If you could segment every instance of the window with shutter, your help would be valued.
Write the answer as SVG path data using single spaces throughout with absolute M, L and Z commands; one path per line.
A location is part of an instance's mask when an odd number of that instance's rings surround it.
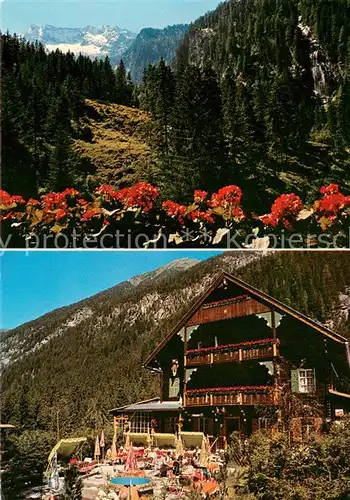
M 298 370 L 291 370 L 291 391 L 294 393 L 298 393 L 299 391 L 299 383 Z
M 299 369 L 298 371 L 299 383 L 299 392 L 302 393 L 311 393 L 315 392 L 316 388 L 315 371 L 314 369 Z
M 178 377 L 174 377 L 176 378 L 170 378 L 169 381 L 169 398 L 177 398 L 179 397 L 180 389 L 180 378 Z

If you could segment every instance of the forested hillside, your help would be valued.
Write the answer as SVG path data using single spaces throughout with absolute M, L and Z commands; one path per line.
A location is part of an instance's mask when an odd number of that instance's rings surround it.
M 112 163 L 106 176 L 112 184 L 126 185 L 137 180 L 147 181 L 159 187 L 163 198 L 185 203 L 191 202 L 194 188 L 213 192 L 224 185 L 235 184 L 243 188 L 245 209 L 266 214 L 274 198 L 284 192 L 295 192 L 308 202 L 314 201 L 321 186 L 331 183 L 341 184 L 344 194 L 350 190 L 350 83 L 350 6 L 346 0 L 243 0 L 223 3 L 214 11 L 194 22 L 190 27 L 174 26 L 160 31 L 147 29 L 134 41 L 132 59 L 137 62 L 132 71 L 139 74 L 143 71 L 145 53 L 159 57 L 159 46 L 175 47 L 175 37 L 179 42 L 176 59 L 169 65 L 163 60 L 145 70 L 142 83 L 134 85 L 122 61 L 115 73 L 109 60 L 94 60 L 57 51 L 47 54 L 40 44 L 35 45 L 3 34 L 2 83 L 3 88 L 2 151 L 3 189 L 26 196 L 72 187 L 91 192 L 88 180 L 94 173 L 96 166 L 90 155 L 71 147 L 74 139 L 93 142 L 88 129 L 86 137 L 79 136 L 86 97 L 103 104 L 112 103 L 141 107 L 145 112 L 145 145 L 129 157 L 130 161 L 141 165 L 139 169 L 124 164 L 114 152 L 123 148 L 123 138 L 113 133 L 109 140 L 118 144 L 105 148 L 103 161 Z M 118 110 L 112 107 L 100 117 L 100 130 L 114 122 L 113 130 L 118 132 Z M 151 155 L 141 158 L 150 147 Z
M 91 139 L 91 132 L 83 125 L 86 112 L 85 99 L 101 100 L 130 106 L 133 102 L 133 85 L 122 62 L 115 73 L 108 58 L 92 61 L 89 57 L 83 56 L 76 57 L 71 53 L 64 54 L 58 51 L 47 53 L 40 43 L 33 44 L 8 34 L 1 37 L 2 49 L 2 188 L 26 196 L 36 196 L 39 192 L 56 191 L 72 185 L 84 191 L 87 177 L 96 171 L 88 156 L 76 154 L 73 148 L 73 139 Z
M 150 110 L 154 120 L 153 144 L 159 156 L 154 182 L 168 186 L 170 196 L 176 194 L 186 200 L 192 188 L 216 188 L 225 179 L 241 186 L 253 196 L 255 206 L 265 201 L 266 194 L 292 190 L 310 196 L 320 187 L 320 180 L 346 183 L 349 189 L 350 93 L 349 77 L 350 61 L 350 7 L 348 2 L 337 0 L 244 0 L 226 2 L 191 25 L 177 53 L 177 72 L 161 65 L 157 68 L 150 68 L 145 78 L 145 106 Z
M 175 58 L 177 49 L 182 39 L 188 28 L 188 25 L 177 25 L 169 26 L 163 29 L 146 28 L 142 29 L 135 39 L 122 55 L 123 60 L 132 77 L 135 82 L 140 82 L 144 71 L 151 64 L 157 64 L 161 58 L 169 64 Z M 118 59 L 111 57 L 112 63 L 114 59 L 118 63 Z

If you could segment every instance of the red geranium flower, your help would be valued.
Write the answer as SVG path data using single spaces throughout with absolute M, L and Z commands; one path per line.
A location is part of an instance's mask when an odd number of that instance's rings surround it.
M 67 211 L 61 208 L 57 210 L 55 218 L 57 222 L 58 221 L 65 217 L 67 215 Z
M 195 203 L 199 203 L 203 202 L 206 198 L 208 194 L 208 192 L 199 190 L 195 190 L 194 193 L 194 201 Z
M 165 211 L 169 217 L 179 218 L 178 219 L 181 224 L 185 224 L 184 223 L 183 217 L 187 209 L 186 206 L 178 204 L 169 200 L 162 203 L 162 206 Z
M 292 231 L 293 228 L 291 219 L 293 220 L 298 215 L 301 210 L 303 206 L 302 202 L 299 196 L 298 196 L 293 193 L 289 194 L 284 194 L 277 198 L 273 204 L 271 208 L 271 213 L 267 215 L 260 217 L 260 219 L 266 226 L 277 227 L 281 223 L 287 230 Z
M 97 208 L 93 208 L 87 209 L 81 218 L 81 222 L 89 221 L 90 220 L 94 217 L 99 216 L 101 215 L 102 211 L 101 209 L 96 207 Z
M 339 193 L 339 185 L 337 184 L 330 184 L 329 186 L 325 187 L 326 186 L 321 187 L 320 192 L 322 194 L 328 195 L 333 194 Z
M 222 207 L 226 209 L 233 206 L 237 206 L 241 203 L 242 193 L 241 189 L 238 186 L 232 185 L 221 188 L 217 193 L 213 194 L 208 204 L 211 208 Z
M 27 203 L 27 205 L 37 206 L 41 204 L 40 203 L 38 200 L 31 198 L 30 198 Z
M 205 211 L 207 212 L 196 210 L 194 210 L 188 214 L 188 216 L 192 221 L 197 222 L 206 222 L 213 223 L 214 221 L 214 219 L 210 211 Z
M 327 217 L 330 221 L 334 221 L 338 216 L 340 211 L 345 209 L 350 206 L 350 196 L 346 196 L 342 194 L 339 190 L 339 186 L 335 184 L 328 185 L 330 186 L 320 188 L 322 189 L 319 191 L 324 194 L 323 199 L 316 201 L 314 205 L 314 210 L 317 215 Z
M 132 208 L 142 208 L 144 212 L 148 212 L 153 208 L 155 199 L 160 195 L 158 189 L 150 184 L 144 182 L 140 182 L 135 185 L 129 188 L 125 188 L 118 192 L 115 198 L 119 200 L 127 207 Z

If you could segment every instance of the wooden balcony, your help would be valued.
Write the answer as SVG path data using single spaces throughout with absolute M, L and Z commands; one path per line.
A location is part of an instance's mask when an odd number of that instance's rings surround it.
M 192 366 L 209 365 L 218 363 L 233 362 L 255 359 L 268 359 L 278 355 L 278 341 L 271 338 L 250 342 L 246 342 L 235 344 L 186 351 L 186 366 Z
M 237 386 L 239 387 L 223 388 L 193 389 L 186 391 L 185 398 L 185 406 L 191 407 L 195 406 L 250 405 L 273 405 L 278 404 L 278 395 L 274 388 L 270 386 Z

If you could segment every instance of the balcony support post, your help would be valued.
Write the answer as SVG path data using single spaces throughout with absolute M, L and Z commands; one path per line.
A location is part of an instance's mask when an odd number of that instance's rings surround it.
M 184 367 L 183 386 L 183 405 L 185 408 L 186 404 L 186 396 L 187 378 L 187 371 L 186 367 L 187 363 L 186 355 L 187 351 L 187 341 L 188 337 L 187 326 L 185 326 L 184 329 Z
M 274 341 L 273 346 L 273 360 L 274 378 L 274 382 L 273 401 L 276 406 L 279 402 L 279 397 L 280 375 L 280 370 L 277 357 L 278 356 L 277 349 L 277 344 L 276 323 L 275 312 L 274 307 L 271 311 L 271 318 L 273 337 Z M 280 410 L 278 410 L 278 422 L 280 422 L 281 418 Z

